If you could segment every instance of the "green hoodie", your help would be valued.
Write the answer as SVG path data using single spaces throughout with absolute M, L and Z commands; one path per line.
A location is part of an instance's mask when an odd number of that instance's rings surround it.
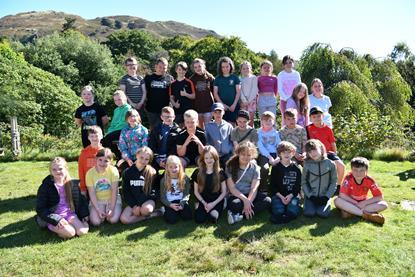
M 131 106 L 127 103 L 123 105 L 118 107 L 114 110 L 114 113 L 111 121 L 110 126 L 107 131 L 108 134 L 115 131 L 121 130 L 128 125 L 125 118 L 127 111 L 131 109 Z

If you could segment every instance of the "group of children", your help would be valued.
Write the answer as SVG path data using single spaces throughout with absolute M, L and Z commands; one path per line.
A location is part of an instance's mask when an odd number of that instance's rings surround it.
M 79 185 L 69 176 L 66 160 L 57 157 L 51 162 L 50 173 L 43 181 L 38 191 L 36 221 L 64 239 L 87 233 L 90 224 L 97 226 L 103 222 L 131 224 L 153 217 L 163 215 L 167 223 L 193 219 L 199 223 L 217 221 L 226 209 L 228 224 L 248 219 L 265 210 L 271 210 L 271 223 L 287 223 L 300 215 L 302 202 L 305 216 L 329 217 L 330 201 L 339 187 L 340 195 L 333 201 L 345 218 L 355 215 L 383 225 L 385 219 L 379 212 L 387 208 L 382 193 L 374 180 L 367 175 L 369 163 L 365 158 L 357 157 L 351 161 L 352 171 L 344 178 L 345 166 L 337 154 L 329 109 L 331 105 L 330 99 L 323 94 L 323 85 L 318 78 L 311 83 L 313 93 L 309 97 L 307 86 L 301 82 L 300 75 L 293 68 L 293 57 L 287 56 L 283 58 L 284 71 L 277 76 L 272 75 L 272 63 L 265 61 L 261 65 L 261 76 L 254 76 L 249 61 L 241 65 L 241 79 L 233 75 L 234 67 L 232 60 L 226 57 L 218 60 L 218 70 L 221 74 L 215 78 L 207 72 L 203 59 L 195 59 L 192 65 L 195 74 L 186 79 L 187 63 L 179 62 L 176 66 L 177 80 L 167 74 L 167 60 L 162 58 L 157 61 L 154 73 L 143 78 L 137 75 L 137 62 L 133 57 L 126 60 L 127 75 L 121 79 L 119 89 L 113 95 L 116 106 L 110 125 L 104 138 L 103 129 L 109 120 L 107 113 L 95 102 L 92 88 L 86 85 L 81 92 L 83 104 L 75 113 L 76 123 L 82 127 L 82 140 L 84 148 L 81 152 L 78 165 Z M 282 115 L 282 129 L 275 129 L 276 95 L 280 95 L 279 105 Z M 150 131 L 142 125 L 140 114 L 144 115 L 143 106 L 149 121 Z M 257 109 L 260 116 L 261 127 L 257 130 L 252 127 Z M 190 177 L 185 174 L 185 167 L 196 167 Z M 194 195 L 194 213 L 189 203 L 190 194 Z M 120 179 L 122 184 L 122 198 L 118 191 Z M 374 197 L 366 199 L 369 189 Z M 113 165 L 114 154 L 118 164 Z

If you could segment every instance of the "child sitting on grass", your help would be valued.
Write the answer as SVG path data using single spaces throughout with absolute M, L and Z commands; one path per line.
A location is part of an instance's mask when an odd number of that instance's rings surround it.
M 37 192 L 37 198 L 36 211 L 37 215 L 36 220 L 41 227 L 46 227 L 51 231 L 55 233 L 60 237 L 64 239 L 72 238 L 76 235 L 81 236 L 89 232 L 88 219 L 89 214 L 87 202 L 80 192 L 78 185 L 72 181 L 68 171 L 68 165 L 64 158 L 55 157 L 50 164 L 50 174 L 43 181 Z
M 337 176 L 335 164 L 330 160 L 327 157 L 326 151 L 324 145 L 319 140 L 311 139 L 305 144 L 306 152 L 306 157 L 303 170 L 301 186 L 304 193 L 304 216 L 312 217 L 316 215 L 323 218 L 327 218 L 330 214 L 330 198 L 334 195 L 336 188 Z
M 283 140 L 277 147 L 277 151 L 280 158 L 280 163 L 273 167 L 272 168 L 270 179 L 270 189 L 272 198 L 271 207 L 271 222 L 278 224 L 286 223 L 296 218 L 299 214 L 301 210 L 299 200 L 299 195 L 301 188 L 301 171 L 297 165 L 292 160 L 296 152 L 295 146 L 291 143 Z
M 385 221 L 384 216 L 378 213 L 388 208 L 386 201 L 384 201 L 382 192 L 374 179 L 367 175 L 368 174 L 369 162 L 366 158 L 360 157 L 356 157 L 351 160 L 351 166 L 352 170 L 346 177 L 341 187 L 339 196 L 335 199 L 334 203 L 337 208 L 341 210 L 341 214 L 343 218 L 348 218 L 354 215 L 362 217 L 363 219 L 383 225 Z M 368 199 L 367 195 L 369 190 L 371 191 L 372 197 Z

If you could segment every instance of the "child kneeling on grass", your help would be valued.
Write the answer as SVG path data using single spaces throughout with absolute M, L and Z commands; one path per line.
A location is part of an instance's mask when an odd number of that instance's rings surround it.
M 362 217 L 363 219 L 383 225 L 385 221 L 384 216 L 378 213 L 388 208 L 388 206 L 378 185 L 371 177 L 367 175 L 369 166 L 369 162 L 366 158 L 360 157 L 356 157 L 351 160 L 351 166 L 352 170 L 346 177 L 341 187 L 339 196 L 335 199 L 334 203 L 337 208 L 341 210 L 341 214 L 343 218 L 348 218 L 354 215 Z M 367 198 L 367 196 L 369 189 L 372 194 L 372 198 Z
M 42 227 L 46 227 L 51 231 L 55 233 L 60 237 L 66 239 L 74 237 L 76 235 L 80 236 L 85 234 L 90 230 L 87 222 L 89 214 L 87 201 L 81 193 L 78 184 L 73 183 L 69 175 L 67 163 L 63 157 L 55 157 L 50 164 L 50 175 L 45 178 L 38 190 L 37 195 L 36 214 L 37 212 L 36 221 Z
M 155 184 L 157 173 L 155 169 L 150 165 L 153 158 L 153 152 L 149 147 L 145 146 L 137 150 L 135 165 L 130 167 L 124 171 L 122 176 L 123 186 L 123 192 L 124 200 L 127 204 L 121 215 L 120 220 L 123 224 L 131 224 L 153 217 L 159 216 L 162 214 L 160 210 L 155 211 L 155 204 L 157 197 L 157 192 Z
M 266 193 L 258 191 L 260 178 L 260 169 L 255 160 L 257 153 L 255 145 L 250 142 L 244 142 L 236 149 L 234 154 L 227 163 L 226 173 L 228 177 L 227 182 L 228 188 L 231 194 L 228 200 L 228 223 L 231 224 L 242 220 L 245 215 L 245 219 L 250 219 L 256 214 L 270 207 L 271 199 Z
M 199 166 L 193 173 L 191 178 L 194 185 L 194 194 L 199 202 L 195 212 L 195 221 L 198 223 L 204 223 L 209 219 L 211 222 L 216 223 L 223 209 L 224 203 L 224 198 L 227 192 L 226 185 L 226 176 L 224 172 L 220 167 L 220 162 L 218 151 L 212 146 L 206 146 L 203 151 L 199 159 Z
M 303 170 L 301 186 L 303 190 L 305 199 L 304 200 L 304 216 L 312 217 L 316 215 L 323 218 L 327 218 L 330 214 L 330 199 L 334 194 L 336 190 L 337 174 L 334 162 L 328 159 L 325 148 L 321 141 L 315 139 L 311 139 L 305 144 L 306 153 L 306 157 Z
M 165 174 L 160 183 L 160 198 L 165 208 L 164 217 L 167 223 L 175 224 L 181 217 L 184 220 L 188 220 L 192 219 L 192 211 L 188 203 L 190 195 L 190 180 L 186 175 L 182 164 L 180 158 L 174 155 L 170 155 L 167 159 L 166 164 L 166 169 Z
M 94 226 L 98 226 L 106 220 L 112 224 L 117 223 L 119 219 L 122 209 L 121 198 L 118 192 L 119 174 L 117 168 L 112 165 L 111 164 L 113 158 L 113 154 L 109 148 L 104 148 L 99 150 L 96 156 L 96 165 L 87 172 L 86 177 L 86 185 L 88 190 L 88 194 L 90 198 L 90 221 Z
M 277 146 L 277 151 L 280 158 L 280 163 L 272 167 L 270 182 L 270 188 L 272 197 L 271 208 L 271 222 L 278 224 L 286 223 L 296 218 L 300 214 L 301 210 L 300 206 L 299 195 L 301 188 L 301 171 L 294 161 L 292 159 L 296 152 L 296 148 L 291 142 L 283 141 Z

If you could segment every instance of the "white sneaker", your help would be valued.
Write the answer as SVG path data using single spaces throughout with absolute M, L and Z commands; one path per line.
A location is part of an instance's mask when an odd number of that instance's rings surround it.
M 233 214 L 229 209 L 227 214 L 228 224 L 232 225 L 232 224 L 236 223 L 234 221 L 234 216 Z
M 234 223 L 239 222 L 243 220 L 243 215 L 241 215 L 238 213 L 236 214 L 234 214 Z

